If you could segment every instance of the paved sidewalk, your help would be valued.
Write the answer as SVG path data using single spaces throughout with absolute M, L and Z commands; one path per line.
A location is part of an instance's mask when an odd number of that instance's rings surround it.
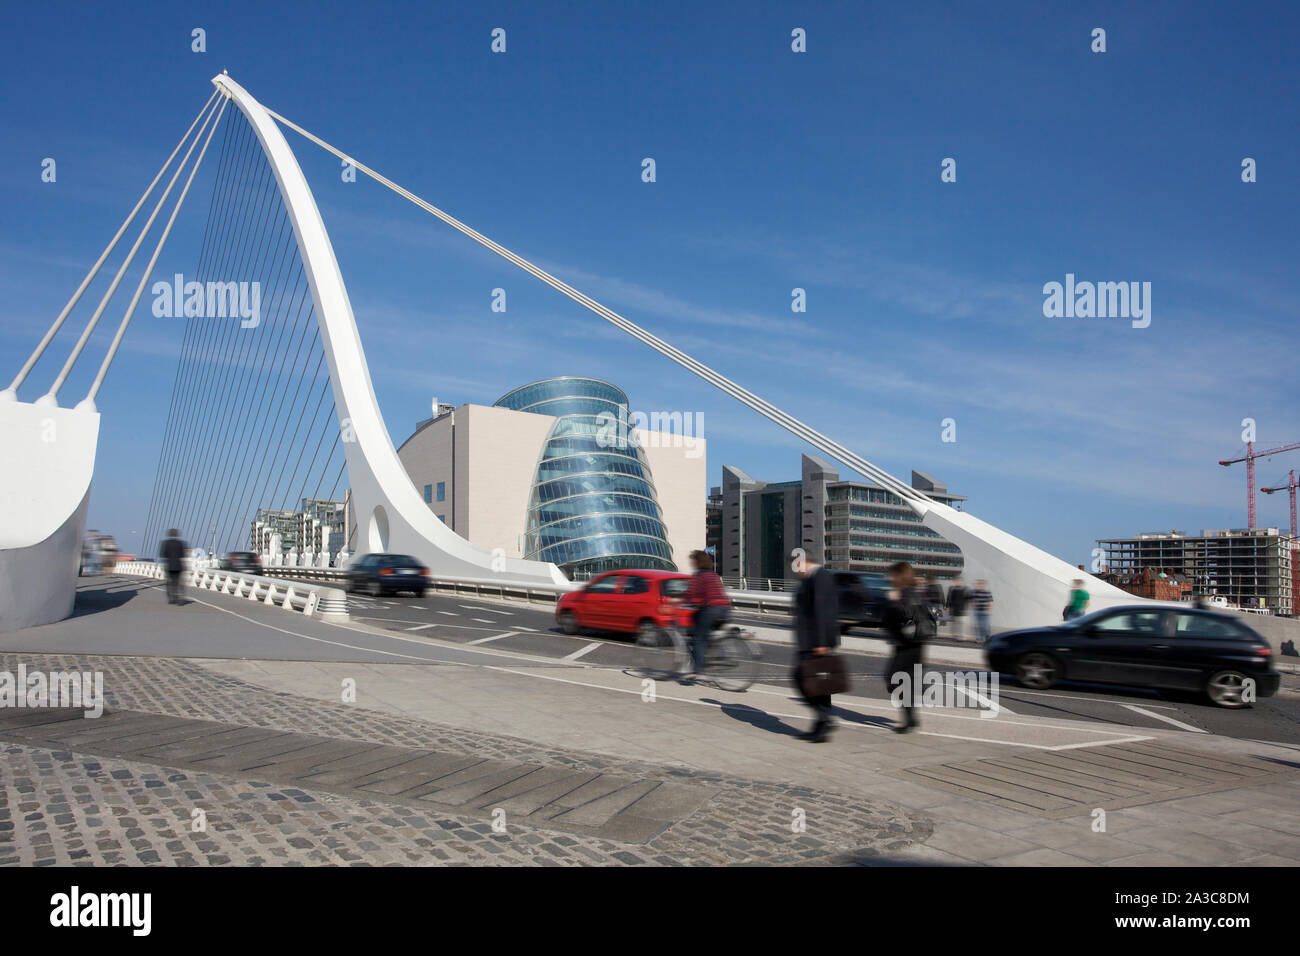
M 803 708 L 780 689 L 756 687 L 744 695 L 660 683 L 652 701 L 636 676 L 594 668 L 533 667 L 507 655 L 478 664 L 358 664 L 5 654 L 0 669 L 102 670 L 108 697 L 108 719 L 51 721 L 51 712 L 28 712 L 26 728 L 0 711 L 6 762 L 0 776 L 0 863 L 506 863 L 510 864 L 945 863 L 1088 865 L 1294 864 L 1300 860 L 1300 748 L 1063 721 L 926 713 L 924 734 L 901 737 L 885 730 L 887 704 L 843 697 L 843 726 L 828 745 L 810 745 L 794 737 L 808 723 Z M 537 775 L 557 793 L 510 804 Z M 194 810 L 205 811 L 206 832 L 191 832 Z M 1106 832 L 1093 831 L 1097 808 L 1105 808 Z M 494 810 L 504 810 L 505 833 L 493 830 Z M 345 681 L 356 690 L 356 704 L 341 701 Z

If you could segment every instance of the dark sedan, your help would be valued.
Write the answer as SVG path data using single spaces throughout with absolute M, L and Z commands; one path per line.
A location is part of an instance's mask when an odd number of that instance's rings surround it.
M 1057 626 L 1005 632 L 995 636 L 985 648 L 990 669 L 1015 675 L 1022 685 L 1042 690 L 1066 680 L 1203 692 L 1219 707 L 1244 708 L 1254 699 L 1275 694 L 1280 682 L 1269 643 L 1251 628 L 1231 615 L 1202 610 L 1155 606 L 1130 606 L 1104 609 Z
M 219 570 L 225 570 L 259 575 L 263 572 L 260 557 L 254 552 L 230 552 L 220 559 Z
M 364 591 L 375 596 L 403 591 L 408 591 L 423 597 L 429 585 L 429 570 L 412 556 L 400 554 L 377 553 L 358 556 L 344 571 L 346 591 Z
M 835 571 L 834 576 L 838 596 L 840 631 L 845 634 L 854 626 L 873 628 L 879 627 L 883 619 L 883 613 L 888 601 L 888 584 L 882 576 L 863 572 Z

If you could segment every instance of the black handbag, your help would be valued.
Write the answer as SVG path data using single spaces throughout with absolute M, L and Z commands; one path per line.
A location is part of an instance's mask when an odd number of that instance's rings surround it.
M 804 658 L 799 665 L 798 673 L 800 687 L 806 696 L 814 697 L 826 696 L 846 692 L 850 686 L 847 670 L 843 657 L 832 653 Z

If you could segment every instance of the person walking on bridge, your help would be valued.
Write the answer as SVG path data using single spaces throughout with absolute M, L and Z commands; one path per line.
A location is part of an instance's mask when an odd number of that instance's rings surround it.
M 1072 583 L 1072 589 L 1062 617 L 1067 621 L 1080 617 L 1084 614 L 1090 599 L 1090 595 L 1085 589 L 1082 579 L 1075 579 Z
M 937 635 L 937 623 L 926 591 L 919 586 L 913 567 L 908 562 L 897 562 L 889 568 L 891 589 L 883 623 L 893 649 L 885 679 L 887 692 L 901 709 L 901 721 L 890 729 L 898 733 L 908 732 L 920 725 L 914 709 L 921 696 L 920 680 L 923 672 L 923 644 Z
M 816 743 L 826 742 L 834 728 L 832 695 L 809 690 L 806 686 L 806 662 L 812 659 L 830 655 L 840 642 L 838 593 L 832 572 L 816 562 L 802 549 L 796 549 L 793 570 L 802 580 L 794 598 L 794 627 L 797 644 L 794 678 L 796 686 L 806 703 L 813 709 L 815 716 L 814 726 L 800 738 Z
M 166 574 L 166 589 L 169 604 L 181 605 L 181 574 L 184 568 L 184 556 L 187 550 L 187 545 L 180 537 L 179 529 L 169 529 L 168 536 L 161 544 L 160 555 Z

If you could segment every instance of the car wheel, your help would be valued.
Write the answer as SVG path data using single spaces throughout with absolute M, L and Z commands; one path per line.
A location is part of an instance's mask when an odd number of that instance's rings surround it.
M 381 586 L 378 582 L 372 580 L 369 585 L 369 594 L 375 597 L 381 597 L 383 593 Z
M 1242 697 L 1248 681 L 1252 680 L 1247 674 L 1233 670 L 1225 670 L 1214 673 L 1206 682 L 1206 694 L 1215 705 L 1231 709 L 1239 709 L 1248 706 L 1248 702 Z
M 569 611 L 565 611 L 560 614 L 559 623 L 563 631 L 567 635 L 577 635 L 580 630 L 579 622 L 573 612 Z
M 421 599 L 425 597 L 427 593 L 427 589 L 422 588 L 414 592 L 417 597 Z
M 651 619 L 644 619 L 639 622 L 636 632 L 636 636 L 639 643 L 649 642 L 653 640 L 658 631 L 658 627 Z
M 1022 685 L 1035 689 L 1047 689 L 1056 684 L 1059 678 L 1059 665 L 1049 654 L 1034 651 L 1022 655 L 1016 662 L 1016 676 Z

